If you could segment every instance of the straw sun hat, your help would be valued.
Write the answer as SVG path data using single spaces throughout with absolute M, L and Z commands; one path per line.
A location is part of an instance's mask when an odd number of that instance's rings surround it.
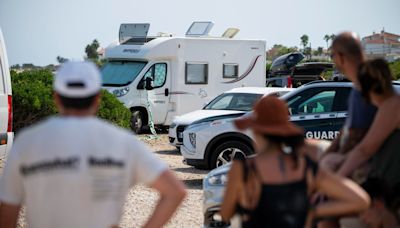
M 250 128 L 251 129 L 258 133 L 266 135 L 287 137 L 292 136 L 303 135 L 303 130 L 294 124 L 289 121 L 289 115 L 288 108 L 285 102 L 281 100 L 275 96 L 269 95 L 271 96 L 264 96 L 257 102 L 253 108 L 253 112 L 240 118 L 237 118 L 234 123 L 238 129 L 243 130 Z

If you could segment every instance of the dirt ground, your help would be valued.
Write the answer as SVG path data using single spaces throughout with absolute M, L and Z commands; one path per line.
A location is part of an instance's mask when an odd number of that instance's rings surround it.
M 202 180 L 208 171 L 194 169 L 193 167 L 182 164 L 182 157 L 177 150 L 168 143 L 168 134 L 161 134 L 156 138 L 152 137 L 149 135 L 142 135 L 138 137 L 149 146 L 154 152 L 160 158 L 169 165 L 170 169 L 174 171 L 177 177 L 186 184 L 188 194 L 183 203 L 166 227 L 201 227 L 203 218 L 202 211 L 202 203 L 203 199 L 202 192 Z M 131 190 L 127 196 L 126 202 L 124 206 L 124 213 L 121 219 L 120 225 L 122 228 L 133 227 L 139 227 L 144 224 L 147 218 L 150 214 L 158 198 L 157 193 L 150 189 L 144 186 L 136 186 Z M 18 227 L 22 228 L 26 227 L 24 220 L 24 215 L 22 214 L 19 225 Z M 4 163 L 0 157 L 0 174 L 1 174 Z

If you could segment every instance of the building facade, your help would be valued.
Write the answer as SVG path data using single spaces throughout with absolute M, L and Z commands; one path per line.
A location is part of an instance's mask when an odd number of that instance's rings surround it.
M 362 38 L 362 44 L 364 48 L 366 54 L 369 59 L 374 58 L 384 58 L 389 61 L 393 61 L 400 58 L 400 35 L 389 33 L 383 30 L 379 33 L 375 33 L 375 32 L 371 35 Z

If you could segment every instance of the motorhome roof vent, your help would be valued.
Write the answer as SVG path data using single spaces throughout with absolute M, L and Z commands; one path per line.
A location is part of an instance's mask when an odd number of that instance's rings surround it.
M 120 44 L 142 44 L 149 41 L 147 37 L 150 25 L 149 23 L 134 23 L 132 24 L 122 24 L 120 25 L 119 34 L 119 40 Z
M 235 28 L 229 28 L 223 33 L 222 37 L 225 38 L 233 38 L 240 30 L 241 29 Z
M 173 35 L 173 34 L 165 32 L 158 32 L 157 37 L 172 37 Z
M 211 22 L 204 21 L 202 22 L 193 22 L 189 28 L 186 33 L 186 37 L 201 37 L 208 36 L 210 31 L 215 23 Z

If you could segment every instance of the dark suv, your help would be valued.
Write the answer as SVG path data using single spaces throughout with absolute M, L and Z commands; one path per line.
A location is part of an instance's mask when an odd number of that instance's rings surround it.
M 309 62 L 298 64 L 299 62 L 303 60 L 305 56 L 299 52 L 294 52 L 283 55 L 279 57 L 274 60 L 269 71 L 267 75 L 266 86 L 269 87 L 298 87 L 309 82 L 319 80 L 324 80 L 321 75 L 325 71 L 329 70 L 333 70 L 335 64 L 326 62 Z
M 334 64 L 333 63 L 323 62 L 305 62 L 307 63 L 302 63 L 295 66 L 293 68 L 290 75 L 292 79 L 293 87 L 298 87 L 309 82 L 320 80 L 324 80 L 322 76 L 321 76 L 323 72 L 330 70 L 333 70 L 334 66 Z

